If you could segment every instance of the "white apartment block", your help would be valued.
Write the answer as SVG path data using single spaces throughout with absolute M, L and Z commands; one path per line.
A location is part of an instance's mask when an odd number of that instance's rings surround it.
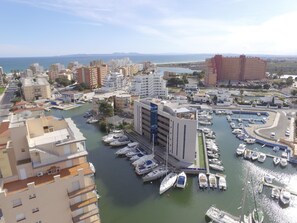
M 34 63 L 30 65 L 29 69 L 31 69 L 34 75 L 35 74 L 42 73 L 44 70 L 43 66 L 42 66 L 37 63 Z
M 23 95 L 26 101 L 32 101 L 40 99 L 44 99 L 51 98 L 51 90 L 49 82 L 44 78 L 37 78 L 39 77 L 34 78 L 32 77 L 22 78 L 22 89 Z
M 124 89 L 127 85 L 127 83 L 126 79 L 125 79 L 123 74 L 117 72 L 113 72 L 105 76 L 105 79 L 103 81 L 103 85 L 102 89 L 106 91 L 111 91 L 120 90 Z
M 166 86 L 166 81 L 164 80 L 163 79 L 161 74 L 157 73 L 149 73 L 151 74 L 146 74 L 138 75 L 134 77 L 131 83 L 131 87 L 130 91 L 132 95 L 136 95 L 141 97 L 140 98 L 152 97 L 156 97 L 167 98 L 168 96 L 168 89 Z
M 35 223 L 45 223 L 49 222 L 62 223 L 75 223 L 82 222 L 89 223 L 93 222 L 100 223 L 98 207 L 98 197 L 94 180 L 94 173 L 92 167 L 87 160 L 87 153 L 85 142 L 86 138 L 82 134 L 70 118 L 64 119 L 59 119 L 50 116 L 30 119 L 22 118 L 17 118 L 13 116 L 10 122 L 1 123 L 1 141 L 5 137 L 7 141 L 0 149 L 0 154 L 1 158 L 5 158 L 0 166 L 1 170 L 0 201 L 0 223 L 26 222 Z
M 136 132 L 150 140 L 152 140 L 153 135 L 154 135 L 156 143 L 166 150 L 167 140 L 168 135 L 168 150 L 169 154 L 179 160 L 182 167 L 189 167 L 194 163 L 196 156 L 195 152 L 198 146 L 197 127 L 197 111 L 191 108 L 182 107 L 177 103 L 173 103 L 166 101 L 162 101 L 158 99 L 143 99 L 134 101 L 134 129 Z

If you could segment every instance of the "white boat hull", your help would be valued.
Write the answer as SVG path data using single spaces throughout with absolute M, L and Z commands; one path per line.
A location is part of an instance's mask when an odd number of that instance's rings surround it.
M 175 183 L 177 179 L 177 174 L 172 172 L 168 174 L 162 181 L 160 187 L 159 192 L 160 196 L 162 194 L 171 188 Z

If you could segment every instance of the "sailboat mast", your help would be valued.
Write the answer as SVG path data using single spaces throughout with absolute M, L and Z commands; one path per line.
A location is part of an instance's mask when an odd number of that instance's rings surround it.
M 247 174 L 245 178 L 245 181 L 243 182 L 246 182 L 244 188 L 243 196 L 241 204 L 241 210 L 240 221 L 239 221 L 240 223 L 244 222 L 244 213 L 243 215 L 245 202 L 247 192 L 248 178 L 249 174 L 249 170 L 248 169 Z
M 258 211 L 257 208 L 256 199 L 255 195 L 253 182 L 251 178 L 252 187 L 253 195 L 253 196 L 256 213 L 256 216 L 259 221 Z

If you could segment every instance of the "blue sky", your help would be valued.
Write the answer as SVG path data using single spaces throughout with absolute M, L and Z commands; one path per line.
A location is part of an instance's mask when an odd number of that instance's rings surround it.
M 297 1 L 289 0 L 185 0 L 101 0 L 1 0 L 0 17 L 1 36 L 0 41 L 0 57 L 23 56 L 47 56 L 84 53 L 102 53 L 125 52 L 154 53 L 223 53 L 267 54 L 284 55 L 297 55 L 297 31 L 296 27 L 297 15 Z

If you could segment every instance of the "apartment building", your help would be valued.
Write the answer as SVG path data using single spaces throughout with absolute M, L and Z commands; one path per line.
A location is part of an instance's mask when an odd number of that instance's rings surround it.
M 127 81 L 123 74 L 116 72 L 111 72 L 110 74 L 106 75 L 103 81 L 103 85 L 102 89 L 106 91 L 110 91 L 121 90 L 127 87 Z
M 0 85 L 3 85 L 3 76 L 4 72 L 2 67 L 0 65 Z
M 24 78 L 21 80 L 22 84 L 22 89 L 23 95 L 26 101 L 32 101 L 40 99 L 44 99 L 51 98 L 51 90 L 49 82 L 44 78 L 32 77 L 26 77 L 28 78 Z
M 39 65 L 39 63 L 35 63 L 31 64 L 29 68 L 33 73 L 34 74 L 42 73 L 44 70 L 43 66 Z
M 97 66 L 96 65 L 97 71 L 98 78 L 97 76 L 98 82 L 98 87 L 102 87 L 104 83 L 105 78 L 108 74 L 108 65 L 106 64 L 102 64 L 104 63 L 101 64 Z
M 59 73 L 63 70 L 65 70 L 65 66 L 64 65 L 59 63 L 55 63 L 55 64 L 50 65 L 49 69 L 49 73 L 48 74 L 50 79 L 54 81 L 57 77 L 58 78 Z
M 134 129 L 136 132 L 150 140 L 155 136 L 155 142 L 165 150 L 166 150 L 167 140 L 168 135 L 168 151 L 169 155 L 174 157 L 179 160 L 182 167 L 188 167 L 192 165 L 196 157 L 196 153 L 195 152 L 198 145 L 197 128 L 197 115 L 196 110 L 181 106 L 177 103 L 173 103 L 166 101 L 162 101 L 158 99 L 141 99 L 137 101 L 134 101 Z
M 149 74 L 144 74 L 138 75 L 133 77 L 131 84 L 131 87 L 130 91 L 132 95 L 136 95 L 141 97 L 139 98 L 154 97 L 158 97 L 167 98 L 168 96 L 168 89 L 166 86 L 166 81 L 164 81 L 160 73 L 151 73 Z
M 92 89 L 97 88 L 98 84 L 98 72 L 96 67 L 81 67 L 76 70 L 76 76 L 78 83 L 85 83 L 88 87 Z
M 265 79 L 266 71 L 266 61 L 263 60 L 257 57 L 246 57 L 245 55 L 241 55 L 238 57 L 224 57 L 221 55 L 215 55 L 214 57 L 206 60 L 206 70 L 205 85 L 214 85 L 218 82 L 225 81 L 241 81 L 256 80 L 260 80 Z
M 42 223 L 53 222 L 57 223 L 100 222 L 98 207 L 97 203 L 98 197 L 94 180 L 94 168 L 87 161 L 87 153 L 85 142 L 85 138 L 70 118 L 64 119 L 59 119 L 52 117 L 27 118 L 20 116 L 12 116 L 11 122 L 5 122 L 1 123 L 0 130 L 1 140 L 5 137 L 6 142 L 1 141 L 0 156 L 2 159 L 5 154 L 5 162 L 0 162 L 1 175 L 0 196 L 0 222 L 7 223 L 19 222 L 38 223 Z

